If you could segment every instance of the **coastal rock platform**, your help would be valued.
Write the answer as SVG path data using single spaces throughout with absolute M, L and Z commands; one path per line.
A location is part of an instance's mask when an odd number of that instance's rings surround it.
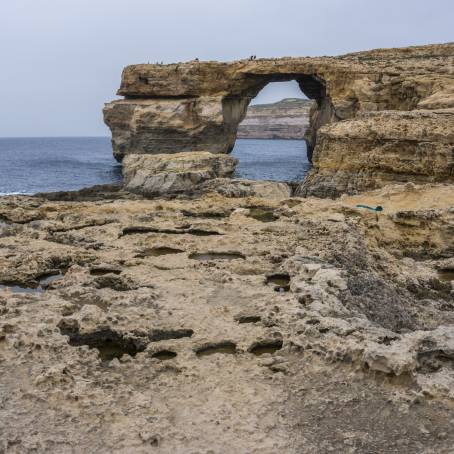
M 76 193 L 1 197 L 0 202 L 0 451 L 7 453 L 81 452 L 116 453 L 328 453 L 449 453 L 454 443 L 452 424 L 454 417 L 454 192 L 449 184 L 401 184 L 335 200 L 291 197 L 278 187 L 237 182 L 228 187 L 216 178 L 206 184 L 204 193 L 191 198 L 149 199 L 111 188 Z M 383 207 L 383 212 L 360 208 L 360 204 Z

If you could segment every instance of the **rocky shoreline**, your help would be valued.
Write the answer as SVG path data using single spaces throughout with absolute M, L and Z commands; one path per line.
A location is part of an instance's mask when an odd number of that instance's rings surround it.
M 334 58 L 277 60 L 227 63 L 193 62 L 179 66 L 145 65 L 126 68 L 120 93 L 126 98 L 107 105 L 104 116 L 112 129 L 115 155 L 123 160 L 125 186 L 101 186 L 74 192 L 0 197 L 0 453 L 262 453 L 451 453 L 454 440 L 454 220 L 452 76 L 453 44 L 397 50 L 380 50 Z M 318 102 L 311 118 L 314 169 L 305 182 L 295 189 L 284 183 L 232 179 L 236 161 L 225 153 L 251 93 L 270 79 L 270 64 L 276 69 L 272 76 L 297 74 L 304 89 Z M 170 86 L 173 98 L 163 98 Z
M 8 287 L 0 289 L 0 349 L 2 444 L 3 452 L 217 452 L 225 452 L 225 447 L 240 452 L 420 452 L 449 452 L 454 441 L 451 428 L 454 351 L 454 261 L 454 192 L 451 185 L 393 186 L 359 196 L 343 196 L 339 201 L 288 197 L 277 184 L 256 182 L 255 195 L 237 196 L 221 184 L 194 198 L 150 199 L 109 188 L 62 195 L 0 197 L 0 282 Z M 385 207 L 379 214 L 355 206 L 362 202 Z M 36 289 L 49 275 L 55 278 Z

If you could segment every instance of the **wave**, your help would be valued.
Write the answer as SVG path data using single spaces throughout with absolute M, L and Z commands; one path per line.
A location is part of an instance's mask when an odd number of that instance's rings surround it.
M 0 192 L 0 196 L 18 195 L 33 195 L 33 193 L 31 192 L 23 192 L 20 191 L 16 192 Z

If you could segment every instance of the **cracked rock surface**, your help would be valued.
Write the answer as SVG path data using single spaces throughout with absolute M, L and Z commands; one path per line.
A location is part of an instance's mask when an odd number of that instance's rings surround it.
M 37 197 L 13 196 L 0 198 L 0 453 L 73 453 L 77 452 L 124 453 L 329 453 L 450 453 L 453 445 L 454 333 L 454 192 L 448 184 L 392 185 L 360 196 L 344 196 L 337 200 L 291 198 L 282 191 L 274 191 L 274 197 L 260 197 L 260 192 L 211 191 L 190 199 L 148 200 L 120 191 L 96 197 L 96 190 Z M 385 207 L 379 214 L 355 205 L 363 204 Z

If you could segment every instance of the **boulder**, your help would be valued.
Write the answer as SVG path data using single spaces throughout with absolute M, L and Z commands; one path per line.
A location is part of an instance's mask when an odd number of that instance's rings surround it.
M 207 152 L 193 152 L 187 153 L 148 155 L 128 155 L 123 162 L 123 168 L 124 182 L 126 190 L 146 196 L 189 194 L 195 191 L 201 183 L 214 178 L 231 176 L 237 163 L 237 159 L 224 155 L 218 155 Z

